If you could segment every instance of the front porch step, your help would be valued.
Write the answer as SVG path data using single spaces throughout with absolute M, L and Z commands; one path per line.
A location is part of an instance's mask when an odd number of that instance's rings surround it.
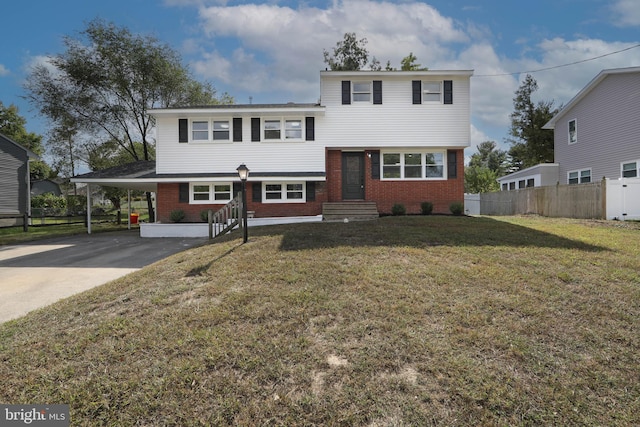
M 323 220 L 328 221 L 344 221 L 345 219 L 352 220 L 369 220 L 379 218 L 376 202 L 353 201 L 355 202 L 331 202 L 323 203 Z

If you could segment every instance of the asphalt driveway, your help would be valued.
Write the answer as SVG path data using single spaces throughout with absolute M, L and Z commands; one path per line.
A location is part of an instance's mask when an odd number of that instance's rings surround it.
M 44 240 L 16 245 L 0 246 L 0 323 L 22 316 L 32 310 L 51 304 L 61 299 L 105 283 L 130 273 L 175 253 L 206 242 L 207 238 L 167 238 L 141 239 L 137 230 L 74 236 Z

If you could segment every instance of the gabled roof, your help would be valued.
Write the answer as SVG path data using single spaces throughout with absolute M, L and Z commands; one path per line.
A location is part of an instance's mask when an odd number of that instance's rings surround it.
M 640 67 L 629 67 L 625 68 L 607 69 L 601 71 L 594 79 L 593 79 L 573 98 L 547 123 L 541 128 L 546 129 L 554 129 L 557 121 L 567 112 L 578 103 L 608 76 L 617 74 L 640 73 Z
M 0 134 L 0 138 L 8 143 L 13 145 L 26 152 L 27 156 L 28 156 L 29 160 L 40 160 L 40 157 L 36 154 L 34 153 L 30 150 L 21 145 L 5 135 L 1 133 Z

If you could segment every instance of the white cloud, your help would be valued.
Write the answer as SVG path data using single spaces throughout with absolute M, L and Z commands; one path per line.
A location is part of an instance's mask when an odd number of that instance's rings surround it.
M 9 68 L 8 70 L 3 64 L 0 64 L 0 77 L 6 76 L 10 74 Z
M 616 26 L 624 27 L 635 26 L 640 26 L 640 3 L 636 0 L 618 0 L 611 5 L 614 16 Z

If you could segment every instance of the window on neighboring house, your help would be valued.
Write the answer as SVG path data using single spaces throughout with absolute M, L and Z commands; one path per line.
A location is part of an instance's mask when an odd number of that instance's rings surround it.
M 513 182 L 509 182 L 509 190 L 515 190 L 516 188 L 516 184 L 514 180 Z
M 192 121 L 192 140 L 195 141 L 203 141 L 201 140 L 207 141 L 209 138 L 209 121 Z
M 570 171 L 568 174 L 568 184 L 576 184 L 591 183 L 591 169 L 583 169 L 585 170 Z
M 526 183 L 525 180 L 519 180 L 518 183 L 518 189 L 522 189 L 525 188 Z
M 231 183 L 198 183 L 196 184 L 192 184 L 191 189 L 191 202 L 195 204 L 214 203 L 227 202 L 231 200 L 232 196 L 232 187 Z
M 441 102 L 441 82 L 423 81 L 423 102 Z
M 502 186 L 502 191 L 507 191 L 508 189 L 508 185 L 507 183 L 503 183 Z
M 569 121 L 568 126 L 568 138 L 569 144 L 573 144 L 577 142 L 577 123 L 576 119 L 574 119 Z
M 295 183 L 266 183 L 263 187 L 263 199 L 265 203 L 286 202 L 305 202 L 305 183 L 297 182 Z
M 635 162 L 623 163 L 622 166 L 622 177 L 625 178 L 632 178 L 637 177 L 639 176 L 638 171 L 638 163 L 637 161 Z
M 281 124 L 280 120 L 265 120 L 264 125 L 264 136 L 265 140 L 281 139 Z
M 302 120 L 285 120 L 285 139 L 302 139 Z
M 441 179 L 445 177 L 445 173 L 444 160 L 445 156 L 443 152 L 411 152 L 407 153 L 382 153 L 382 179 Z
M 352 86 L 352 96 L 354 102 L 370 102 L 371 96 L 371 82 L 354 82 Z
M 528 179 L 527 180 L 526 186 L 527 188 L 531 187 L 534 187 L 535 185 L 535 183 L 534 178 L 530 178 Z
M 225 120 L 226 121 L 213 121 L 213 140 L 218 140 L 222 141 L 223 140 L 228 141 L 230 138 L 230 130 L 229 121 Z

